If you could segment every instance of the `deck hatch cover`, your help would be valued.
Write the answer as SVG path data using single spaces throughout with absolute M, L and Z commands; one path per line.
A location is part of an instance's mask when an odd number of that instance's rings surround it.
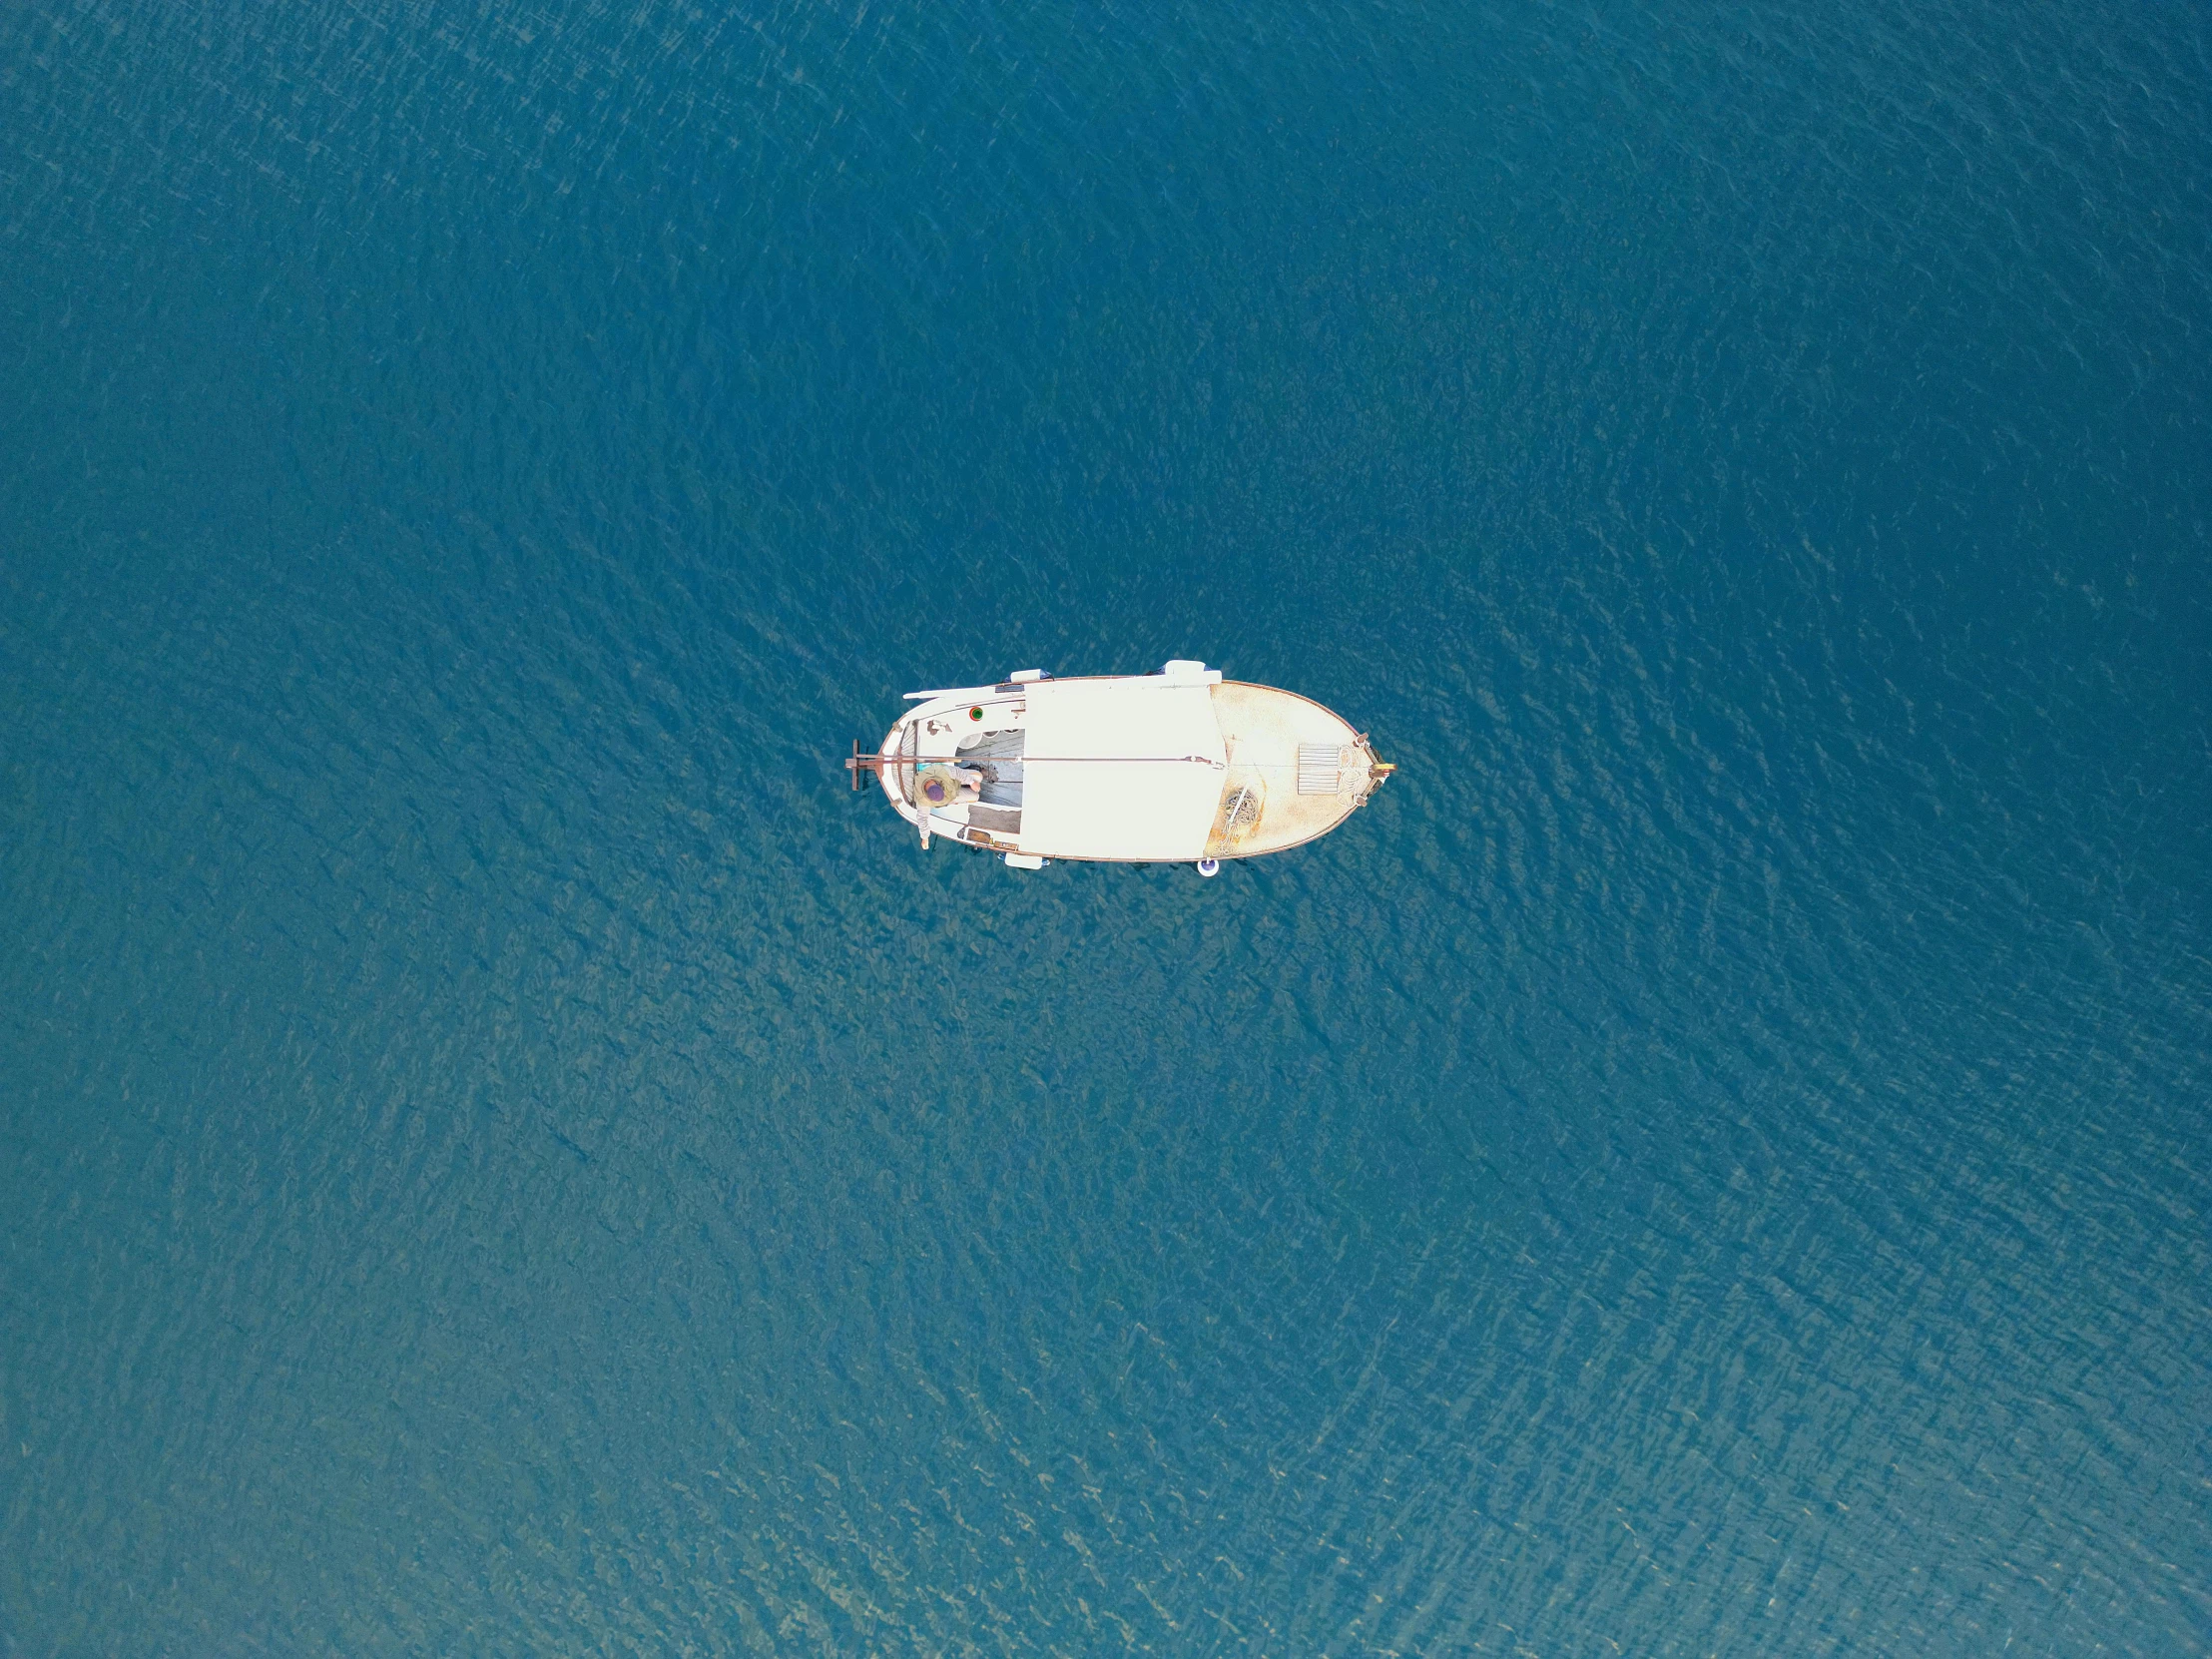
M 1298 747 L 1297 770 L 1297 793 L 1301 795 L 1334 795 L 1342 792 L 1342 771 L 1352 763 L 1352 750 L 1339 745 L 1302 744 Z

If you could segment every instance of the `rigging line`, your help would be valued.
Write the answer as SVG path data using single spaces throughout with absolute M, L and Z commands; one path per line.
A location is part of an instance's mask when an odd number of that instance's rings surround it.
M 898 766 L 960 765 L 964 766 L 1052 764 L 1197 764 L 1222 769 L 1229 763 L 1198 755 L 1135 757 L 1090 756 L 1075 757 L 1025 756 L 964 756 L 956 753 L 950 756 L 936 756 L 858 757 L 862 768 L 876 764 Z
M 932 765 L 985 766 L 1018 766 L 1030 764 L 1200 764 L 1223 770 L 1233 767 L 1241 771 L 1300 771 L 1303 764 L 1293 761 L 1269 762 L 1252 761 L 1218 762 L 1199 756 L 1169 757 L 1046 757 L 967 756 L 956 754 L 949 757 L 880 757 L 880 765 L 902 767 L 924 767 Z M 861 767 L 866 770 L 876 764 L 864 755 L 859 758 Z
M 1089 764 L 1150 765 L 1175 764 L 1198 764 L 1223 772 L 1233 767 L 1241 772 L 1299 772 L 1307 769 L 1295 762 L 1215 762 L 1199 756 L 1171 757 L 1046 757 L 1018 758 L 904 757 L 872 759 L 863 755 L 858 761 L 858 771 L 877 771 L 887 769 L 916 770 L 932 766 L 958 766 L 976 769 L 986 766 L 1017 767 L 1026 765 Z M 1396 770 L 1385 763 L 1371 763 L 1371 770 L 1380 773 Z M 853 769 L 851 761 L 845 762 L 849 771 Z M 1353 770 L 1350 765 L 1335 770 Z

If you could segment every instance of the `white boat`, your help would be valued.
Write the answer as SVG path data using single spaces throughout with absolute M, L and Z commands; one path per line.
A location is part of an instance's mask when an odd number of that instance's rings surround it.
M 868 772 L 926 848 L 936 836 L 1000 854 L 1014 868 L 1039 869 L 1050 859 L 1196 862 L 1202 874 L 1216 874 L 1220 861 L 1282 850 L 1326 834 L 1366 802 L 1393 770 L 1347 721 L 1311 700 L 1280 689 L 1231 681 L 1202 663 L 1177 660 L 1152 675 L 1058 679 L 1029 669 L 996 684 L 908 693 L 916 706 L 894 724 L 872 756 L 855 744 L 847 765 L 855 791 Z

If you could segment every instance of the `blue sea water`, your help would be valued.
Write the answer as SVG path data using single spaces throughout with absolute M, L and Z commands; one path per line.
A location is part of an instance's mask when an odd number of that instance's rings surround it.
M 694 3 L 28 3 L 0 9 L 0 1654 L 2204 1654 L 2212 1628 L 2212 12 L 2163 0 L 1711 5 Z M 915 689 L 1012 671 L 1142 672 L 1176 655 L 1311 694 L 1369 731 L 1401 773 L 1334 836 L 1202 882 L 1186 867 L 1055 866 L 1035 875 L 910 837 L 837 764 Z

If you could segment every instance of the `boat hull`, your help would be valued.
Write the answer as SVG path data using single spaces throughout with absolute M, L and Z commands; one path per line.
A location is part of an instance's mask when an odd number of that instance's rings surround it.
M 1017 867 L 1035 867 L 1040 858 L 1120 862 L 1192 861 L 1208 872 L 1220 862 L 1288 849 L 1329 832 L 1364 805 L 1391 770 L 1349 722 L 1313 700 L 1276 688 L 1228 680 L 1196 663 L 1175 663 L 1158 675 L 1053 680 L 1031 674 L 991 686 L 913 695 L 917 705 L 889 729 L 873 758 L 852 763 L 875 774 L 885 797 L 928 845 L 937 837 L 1009 855 Z

